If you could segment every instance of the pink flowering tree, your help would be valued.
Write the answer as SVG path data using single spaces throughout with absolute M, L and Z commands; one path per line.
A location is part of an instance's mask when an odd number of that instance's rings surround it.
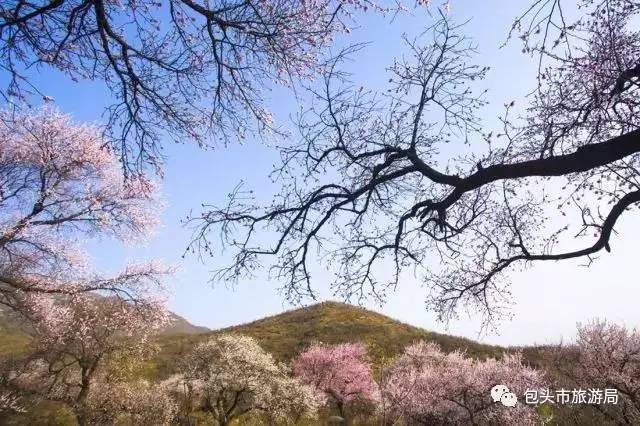
M 378 389 L 373 377 L 371 368 L 368 362 L 366 349 L 362 344 L 352 343 L 346 343 L 333 346 L 315 344 L 297 356 L 293 362 L 293 373 L 304 382 L 323 394 L 327 402 L 335 405 L 341 417 L 348 423 L 348 407 L 357 402 L 375 402 L 378 398 Z
M 92 392 L 98 392 L 105 387 L 93 389 L 106 373 L 102 367 L 108 360 L 118 356 L 141 358 L 152 348 L 149 338 L 169 321 L 168 312 L 161 301 L 147 300 L 145 304 L 136 305 L 117 297 L 106 298 L 84 293 L 80 293 L 57 300 L 45 299 L 50 305 L 39 311 L 47 314 L 34 317 L 35 339 L 34 350 L 12 381 L 12 386 L 25 392 L 34 394 L 46 399 L 66 402 L 75 413 L 79 426 L 87 425 L 91 416 L 89 400 Z
M 585 389 L 614 389 L 618 395 L 618 404 L 590 404 L 589 406 L 603 422 L 613 422 L 617 424 L 640 424 L 640 332 L 636 329 L 628 329 L 622 326 L 601 321 L 595 321 L 578 327 L 578 338 L 576 344 L 578 355 L 571 376 L 575 387 Z
M 61 293 L 72 294 L 84 291 L 104 291 L 127 300 L 138 301 L 161 286 L 159 279 L 168 270 L 154 263 L 128 266 L 117 276 L 105 277 L 92 273 L 83 255 L 81 241 L 86 238 L 96 236 L 112 236 L 125 241 L 136 241 L 145 238 L 157 224 L 160 205 L 154 183 L 142 175 L 132 176 L 124 182 L 116 156 L 105 145 L 101 130 L 94 126 L 75 123 L 67 116 L 52 108 L 46 108 L 18 114 L 8 110 L 0 111 L 0 303 L 23 312 L 30 312 L 47 303 L 39 304 L 39 299 L 48 295 Z
M 225 140 L 243 138 L 247 131 L 274 127 L 263 100 L 264 89 L 272 83 L 289 85 L 317 74 L 324 50 L 338 35 L 349 31 L 348 25 L 354 12 L 370 9 L 382 12 L 388 9 L 369 0 L 270 0 L 251 2 L 232 0 L 199 1 L 193 0 L 171 0 L 166 2 L 90 1 L 71 1 L 31 2 L 11 1 L 3 3 L 0 11 L 0 68 L 8 85 L 0 90 L 0 98 L 10 102 L 27 98 L 30 93 L 42 94 L 26 69 L 38 66 L 62 71 L 72 80 L 103 80 L 113 96 L 114 103 L 106 110 L 110 140 L 130 169 L 149 163 L 157 165 L 159 160 L 159 137 L 164 131 L 182 140 L 189 139 L 205 145 L 209 133 Z M 387 4 L 397 10 L 396 1 Z
M 432 425 L 437 424 L 521 424 L 538 424 L 540 420 L 534 407 L 524 405 L 524 392 L 528 389 L 539 389 L 546 383 L 542 373 L 524 365 L 520 354 L 506 354 L 500 359 L 474 360 L 457 351 L 446 354 L 434 343 L 419 342 L 405 348 L 404 352 L 383 374 L 381 385 L 381 410 L 387 425 L 399 420 L 412 424 Z M 519 402 L 515 408 L 505 407 L 499 402 L 494 402 L 490 393 L 492 387 L 499 384 L 507 386 L 509 390 L 517 395 Z

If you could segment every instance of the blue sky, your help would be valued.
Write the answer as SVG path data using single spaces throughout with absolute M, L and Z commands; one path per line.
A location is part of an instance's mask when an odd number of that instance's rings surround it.
M 206 151 L 191 145 L 166 141 L 167 160 L 162 190 L 168 208 L 162 213 L 162 225 L 153 238 L 141 247 L 128 247 L 111 240 L 90 241 L 87 248 L 97 268 L 105 272 L 115 272 L 128 261 L 157 258 L 180 268 L 169 283 L 173 293 L 170 304 L 171 309 L 196 324 L 215 328 L 245 322 L 291 308 L 276 291 L 277 285 L 262 277 L 242 282 L 236 287 L 213 286 L 208 282 L 212 270 L 222 265 L 224 258 L 207 259 L 205 265 L 193 256 L 181 259 L 191 231 L 180 224 L 191 209 L 198 210 L 201 203 L 221 204 L 229 191 L 242 179 L 261 196 L 269 200 L 278 187 L 270 185 L 265 177 L 277 159 L 277 151 L 257 141 Z M 640 314 L 636 302 L 640 297 L 640 291 L 634 271 L 635 249 L 639 229 L 630 218 L 625 218 L 619 227 L 620 235 L 612 244 L 613 251 L 590 268 L 580 267 L 580 261 L 539 265 L 525 271 L 511 274 L 513 299 L 512 320 L 501 324 L 500 333 L 480 336 L 480 340 L 493 343 L 517 345 L 572 339 L 577 322 L 599 317 L 619 321 L 631 326 L 640 325 Z M 491 105 L 485 112 L 487 122 L 492 123 L 504 103 L 513 100 L 524 102 L 523 97 L 533 87 L 536 62 L 520 54 L 517 41 L 500 50 L 515 17 L 530 1 L 490 1 L 452 0 L 451 13 L 458 23 L 470 19 L 466 32 L 479 44 L 478 63 L 493 67 L 489 77 L 484 83 L 489 90 Z M 359 27 L 348 37 L 351 42 L 372 42 L 350 66 L 356 82 L 372 89 L 382 88 L 388 78 L 385 69 L 403 50 L 400 34 L 416 35 L 433 21 L 424 8 L 393 21 L 372 15 L 358 16 Z M 400 320 L 432 330 L 476 338 L 480 329 L 480 318 L 464 317 L 447 328 L 435 322 L 433 315 L 424 309 L 425 291 L 417 280 L 404 281 L 384 306 L 364 305 Z M 72 83 L 54 72 L 44 71 L 37 78 L 44 92 L 55 99 L 56 105 L 79 120 L 99 121 L 103 107 L 110 102 L 101 83 Z M 288 116 L 298 108 L 293 98 L 284 90 L 274 90 L 269 103 L 281 122 L 286 124 Z M 324 298 L 332 298 L 327 290 L 330 276 L 315 276 L 315 285 Z

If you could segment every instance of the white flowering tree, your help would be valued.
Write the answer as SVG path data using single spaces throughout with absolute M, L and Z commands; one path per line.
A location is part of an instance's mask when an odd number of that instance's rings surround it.
M 99 382 L 90 392 L 87 401 L 87 420 L 90 425 L 107 425 L 116 424 L 162 426 L 172 424 L 178 409 L 177 404 L 163 386 L 156 384 L 151 384 L 145 381 L 139 381 L 131 383 L 124 382 L 112 383 Z
M 305 386 L 295 378 L 290 377 L 288 369 L 282 364 L 277 363 L 270 354 L 264 351 L 253 338 L 232 333 L 215 336 L 204 342 L 197 345 L 186 357 L 181 367 L 181 375 L 168 381 L 176 393 L 191 392 L 198 401 L 201 409 L 211 414 L 220 425 L 226 425 L 244 415 L 256 415 L 265 417 L 280 424 L 286 424 L 297 420 L 304 416 L 314 414 L 319 404 L 319 398 L 312 389 Z
M 91 405 L 89 401 L 92 392 L 102 392 L 93 388 L 103 377 L 105 373 L 103 366 L 112 357 L 125 355 L 139 358 L 149 353 L 150 345 L 149 337 L 167 323 L 169 317 L 161 302 L 148 301 L 143 305 L 136 305 L 116 297 L 104 298 L 80 293 L 60 301 L 46 299 L 51 303 L 43 311 L 47 314 L 34 318 L 35 336 L 35 348 L 11 382 L 12 387 L 45 399 L 65 402 L 74 412 L 79 425 L 91 424 Z M 93 396 L 104 402 L 105 398 L 121 398 L 116 391 L 100 396 Z

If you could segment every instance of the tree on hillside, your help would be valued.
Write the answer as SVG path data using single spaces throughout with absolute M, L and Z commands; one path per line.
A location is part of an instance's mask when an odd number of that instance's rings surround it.
M 157 222 L 159 204 L 154 183 L 141 175 L 124 182 L 116 156 L 108 149 L 104 149 L 104 142 L 97 127 L 74 123 L 69 117 L 50 107 L 22 114 L 0 111 L 0 303 L 23 313 L 31 312 L 38 306 L 48 306 L 46 301 L 41 305 L 37 301 L 52 294 L 72 294 L 85 291 L 103 291 L 127 301 L 143 301 L 147 294 L 159 288 L 159 279 L 167 270 L 155 264 L 131 265 L 116 277 L 102 277 L 90 272 L 79 244 L 83 237 L 110 235 L 125 241 L 132 241 L 143 238 L 151 232 Z
M 144 357 L 152 347 L 148 338 L 168 322 L 168 314 L 161 303 L 150 300 L 145 304 L 135 305 L 118 297 L 102 298 L 81 293 L 60 300 L 48 299 L 49 306 L 36 310 L 45 314 L 35 318 L 35 348 L 11 382 L 12 386 L 27 394 L 32 394 L 45 399 L 64 402 L 70 406 L 75 413 L 79 426 L 91 424 L 91 401 L 95 402 L 97 398 L 119 397 L 117 392 L 91 399 L 91 392 L 102 392 L 106 386 L 94 388 L 105 372 L 100 369 L 111 357 L 126 354 L 131 357 Z M 39 303 L 45 303 L 45 299 L 39 299 Z
M 346 343 L 332 346 L 316 344 L 299 354 L 293 361 L 293 368 L 294 374 L 307 384 L 323 394 L 329 404 L 335 406 L 341 418 L 348 424 L 349 420 L 349 409 L 353 404 L 374 402 L 378 399 L 377 389 L 367 357 L 366 349 L 362 344 Z
M 284 185 L 271 204 L 256 204 L 251 193 L 240 186 L 232 193 L 227 206 L 205 206 L 203 213 L 192 218 L 196 229 L 191 248 L 210 255 L 219 240 L 234 252 L 232 263 L 214 278 L 232 281 L 251 274 L 265 261 L 271 262 L 273 276 L 282 280 L 287 297 L 294 300 L 315 295 L 310 273 L 317 262 L 324 263 L 337 275 L 332 289 L 347 299 L 373 297 L 383 301 L 386 290 L 396 287 L 402 271 L 417 271 L 429 287 L 428 306 L 446 321 L 462 306 L 478 309 L 490 316 L 499 313 L 508 298 L 508 271 L 534 262 L 579 259 L 590 262 L 603 251 L 612 251 L 614 229 L 620 218 L 640 201 L 640 102 L 640 37 L 636 25 L 640 2 L 632 0 L 580 0 L 579 19 L 567 23 L 567 3 L 560 0 L 537 0 L 516 22 L 511 33 L 524 41 L 523 52 L 533 56 L 539 79 L 531 82 L 532 93 L 521 108 L 509 99 L 495 129 L 483 124 L 478 116 L 486 101 L 480 86 L 489 69 L 474 62 L 475 45 L 463 34 L 465 28 L 453 24 L 443 15 L 422 37 L 405 39 L 413 56 L 396 60 L 391 67 L 388 90 L 378 95 L 348 81 L 338 65 L 329 67 L 311 105 L 298 117 L 299 139 L 280 148 L 283 161 L 274 171 Z
M 577 355 L 566 372 L 569 380 L 568 387 L 572 387 L 584 389 L 615 389 L 618 395 L 618 400 L 616 404 L 589 404 L 590 408 L 602 416 L 603 422 L 632 425 L 640 423 L 640 334 L 637 329 L 629 330 L 622 326 L 601 321 L 596 321 L 578 327 L 578 337 L 575 347 Z
M 381 407 L 386 424 L 392 424 L 400 419 L 408 424 L 437 425 L 454 424 L 512 425 L 539 424 L 540 420 L 534 407 L 523 404 L 523 393 L 529 389 L 540 389 L 545 383 L 542 373 L 523 365 L 521 355 L 505 355 L 500 359 L 474 360 L 457 351 L 446 354 L 434 343 L 419 342 L 405 348 L 404 352 L 383 374 L 381 385 Z M 491 389 L 496 385 L 506 385 L 511 393 L 515 393 L 521 401 L 514 407 L 505 407 L 499 402 L 494 402 L 491 396 Z
M 162 426 L 175 424 L 174 420 L 177 412 L 177 406 L 166 389 L 157 384 L 153 384 L 143 381 L 130 383 L 125 382 L 113 383 L 98 382 L 90 393 L 87 401 L 88 409 L 88 424 L 95 425 L 111 425 L 116 424 L 154 426 Z
M 13 105 L 33 92 L 43 95 L 28 74 L 28 68 L 57 69 L 73 80 L 103 80 L 113 96 L 113 103 L 107 110 L 107 138 L 131 171 L 149 163 L 157 166 L 161 155 L 159 136 L 166 131 L 178 140 L 194 140 L 200 145 L 206 145 L 208 132 L 226 141 L 242 138 L 246 132 L 273 127 L 272 119 L 264 105 L 265 86 L 272 82 L 287 85 L 314 76 L 320 68 L 322 52 L 336 36 L 349 31 L 347 23 L 354 12 L 370 9 L 382 12 L 383 8 L 368 0 L 347 1 L 339 0 L 271 0 L 256 2 L 229 0 L 204 1 L 184 0 L 150 3 L 73 0 L 69 1 L 58 0 L 31 2 L 9 0 L 0 3 L 0 68 L 9 84 L 0 91 L 0 98 Z
M 195 397 L 198 408 L 211 414 L 218 425 L 226 425 L 242 416 L 253 415 L 265 418 L 278 424 L 294 423 L 301 418 L 314 415 L 318 404 L 318 399 L 314 392 L 296 379 L 290 377 L 285 366 L 276 362 L 271 355 L 263 350 L 254 339 L 246 336 L 230 334 L 224 334 L 215 336 L 193 348 L 181 363 L 181 374 L 171 379 L 164 385 L 170 387 L 173 383 L 174 393 L 182 394 L 181 401 L 188 397 Z

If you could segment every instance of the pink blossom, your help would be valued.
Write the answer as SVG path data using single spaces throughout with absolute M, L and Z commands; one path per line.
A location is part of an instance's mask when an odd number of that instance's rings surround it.
M 406 348 L 403 354 L 384 372 L 381 387 L 381 408 L 387 420 L 403 419 L 409 423 L 428 424 L 439 424 L 443 422 L 459 423 L 514 424 L 536 424 L 538 418 L 535 410 L 520 403 L 514 408 L 507 408 L 498 403 L 494 403 L 490 395 L 491 388 L 498 384 L 505 385 L 522 400 L 526 389 L 539 389 L 545 382 L 541 373 L 522 364 L 521 354 L 506 354 L 499 360 L 490 358 L 483 361 L 475 360 L 458 351 L 446 354 L 434 343 L 419 342 Z
M 159 287 L 159 277 L 167 271 L 155 264 L 126 267 L 122 274 L 109 278 L 103 278 L 91 272 L 84 255 L 82 241 L 95 236 L 110 235 L 125 241 L 133 242 L 148 237 L 158 222 L 158 213 L 161 207 L 156 184 L 144 175 L 136 174 L 124 180 L 117 157 L 111 150 L 106 148 L 101 129 L 96 126 L 76 123 L 52 106 L 22 113 L 6 110 L 0 112 L 0 302 L 31 313 L 45 311 L 48 299 L 38 300 L 40 295 L 55 293 L 76 293 L 89 290 L 108 291 L 126 299 L 147 297 L 152 287 Z
M 608 418 L 612 418 L 621 424 L 640 424 L 640 332 L 636 329 L 629 330 L 622 326 L 601 321 L 594 321 L 578 327 L 577 347 L 579 354 L 575 376 L 578 386 L 589 388 L 615 389 L 620 399 L 617 404 L 598 407 L 600 411 L 605 412 Z
M 92 404 L 103 404 L 106 399 L 118 397 L 117 392 L 106 395 L 91 395 L 97 390 L 104 389 L 104 364 L 113 357 L 124 356 L 130 360 L 139 359 L 148 354 L 153 347 L 148 338 L 169 322 L 169 315 L 164 307 L 152 301 L 145 303 L 141 301 L 135 304 L 117 297 L 106 298 L 87 293 L 79 293 L 74 295 L 49 299 L 45 310 L 31 312 L 36 339 L 33 353 L 12 381 L 14 387 L 47 399 L 65 402 L 73 410 L 80 425 L 90 424 Z M 37 301 L 42 304 L 45 298 L 41 297 Z
M 373 378 L 371 368 L 368 362 L 366 349 L 362 344 L 352 343 L 339 344 L 341 345 L 330 346 L 315 344 L 297 356 L 293 363 L 293 373 L 304 382 L 323 394 L 330 402 L 335 403 L 342 417 L 346 416 L 346 406 L 350 403 L 357 401 L 376 401 L 378 397 L 378 388 Z

